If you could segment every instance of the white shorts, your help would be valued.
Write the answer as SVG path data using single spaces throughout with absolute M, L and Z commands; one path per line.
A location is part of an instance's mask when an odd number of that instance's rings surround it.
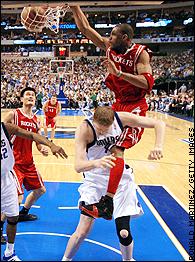
M 119 217 L 126 216 L 137 217 L 143 214 L 143 210 L 137 198 L 137 187 L 134 181 L 133 171 L 131 168 L 127 169 L 125 168 L 123 175 L 120 182 L 116 193 L 114 197 L 114 210 L 113 215 L 114 219 Z M 83 201 L 87 204 L 92 204 L 98 202 L 102 196 L 106 194 L 108 185 L 109 175 L 103 174 L 95 174 L 89 171 L 85 173 L 85 177 L 82 185 L 78 189 L 80 194 L 80 198 L 78 204 Z
M 12 173 L 10 172 L 5 175 L 1 175 L 1 213 L 3 213 L 8 217 L 17 216 L 19 215 L 19 211 L 18 196 L 17 189 L 16 185 L 15 180 Z

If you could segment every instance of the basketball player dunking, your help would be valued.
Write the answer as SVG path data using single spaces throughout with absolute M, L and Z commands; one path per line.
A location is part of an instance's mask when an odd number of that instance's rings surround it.
M 22 202 L 24 192 L 22 186 L 23 184 L 27 191 L 33 190 L 27 197 L 25 201 L 24 205 L 22 209 L 19 213 L 19 222 L 24 221 L 30 221 L 38 219 L 36 215 L 28 214 L 31 207 L 41 195 L 45 193 L 46 189 L 43 182 L 39 172 L 38 172 L 33 160 L 32 151 L 32 141 L 30 140 L 14 136 L 10 139 L 13 144 L 13 149 L 15 161 L 13 172 L 17 181 L 19 198 L 19 204 L 23 203 Z M 34 107 L 36 94 L 35 89 L 30 87 L 25 87 L 21 92 L 21 100 L 23 104 L 22 108 L 19 108 L 13 111 L 10 111 L 4 120 L 5 123 L 11 123 L 15 124 L 24 129 L 36 133 L 40 133 L 40 130 L 37 117 L 33 114 L 32 109 Z M 47 148 L 40 144 L 36 143 L 37 148 L 44 156 L 48 156 L 48 148 Z
M 48 131 L 47 129 L 50 124 L 52 130 L 51 131 L 51 141 L 53 141 L 55 135 L 56 121 L 57 116 L 61 111 L 61 105 L 57 100 L 57 96 L 56 94 L 52 94 L 51 98 L 47 101 L 45 103 L 43 106 L 43 111 L 45 116 L 44 123 L 44 132 L 46 137 L 48 138 Z
M 136 44 L 132 42 L 133 34 L 133 30 L 131 26 L 127 24 L 120 24 L 114 27 L 109 38 L 104 38 L 90 26 L 84 14 L 79 6 L 71 6 L 71 7 L 75 21 L 80 31 L 98 47 L 106 51 L 107 59 L 104 63 L 108 70 L 108 75 L 105 80 L 106 86 L 114 92 L 116 101 L 112 107 L 115 111 L 124 111 L 140 115 L 145 117 L 148 106 L 146 102 L 145 95 L 151 91 L 154 83 L 154 79 L 152 75 L 152 70 L 150 64 L 151 51 L 145 45 Z M 121 135 L 115 145 L 110 150 L 116 156 L 115 167 L 111 168 L 109 181 L 106 196 L 97 203 L 87 206 L 85 212 L 88 212 L 87 207 L 91 216 L 98 217 L 103 217 L 99 215 L 104 213 L 104 219 L 106 216 L 106 209 L 110 214 L 112 205 L 106 204 L 107 203 L 112 203 L 124 169 L 124 150 L 130 148 L 140 141 L 144 129 L 139 127 L 127 127 Z M 160 159 L 158 154 L 154 159 Z

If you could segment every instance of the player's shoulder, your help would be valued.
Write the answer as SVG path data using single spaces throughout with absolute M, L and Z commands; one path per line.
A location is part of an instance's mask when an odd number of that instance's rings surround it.
M 90 119 L 87 118 L 83 120 L 80 126 L 80 130 L 84 133 L 90 133 L 93 128 L 92 121 L 91 123 Z
M 34 119 L 37 123 L 38 122 L 38 118 L 36 114 L 33 115 L 33 121 Z
M 83 127 L 86 131 L 90 126 L 90 120 L 87 118 L 83 120 L 80 126 L 82 130 Z
M 11 109 L 13 110 L 8 111 L 4 119 L 4 123 L 14 123 L 14 121 L 16 113 L 16 109 Z
M 87 121 L 85 120 L 83 120 L 80 125 L 76 128 L 75 137 L 75 138 L 79 139 L 77 138 L 81 138 L 85 140 L 90 136 L 90 128 Z

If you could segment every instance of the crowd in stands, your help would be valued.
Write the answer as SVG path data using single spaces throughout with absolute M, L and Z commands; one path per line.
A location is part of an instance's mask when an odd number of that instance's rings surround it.
M 41 108 L 44 102 L 50 97 L 53 92 L 59 92 L 59 85 L 61 84 L 64 94 L 68 99 L 68 104 L 69 108 L 92 108 L 97 102 L 101 104 L 111 104 L 114 98 L 113 94 L 104 86 L 105 69 L 101 65 L 100 61 L 89 61 L 86 59 L 82 59 L 76 62 L 75 63 L 73 75 L 68 75 L 60 83 L 60 79 L 54 75 L 50 74 L 49 63 L 49 59 L 34 60 L 32 59 L 26 59 L 24 60 L 10 61 L 4 60 L 2 61 L 1 88 L 1 108 L 14 108 L 20 106 L 20 92 L 25 86 L 29 86 L 35 88 L 37 92 L 37 108 Z
M 147 102 L 149 106 L 148 110 L 151 111 L 158 111 L 176 114 L 190 117 L 194 117 L 194 89 L 188 89 L 187 88 L 185 92 L 179 92 L 177 88 L 174 92 L 171 91 L 168 95 L 166 91 L 160 90 L 157 95 L 152 91 L 150 95 L 147 98 Z
M 194 75 L 194 56 L 192 48 L 179 54 L 172 54 L 169 56 L 153 57 L 151 63 L 152 68 L 153 70 L 153 74 L 156 81 L 156 84 L 167 81 L 168 80 L 176 80 L 193 79 Z
M 167 9 L 167 8 L 139 10 L 135 10 L 117 11 L 108 11 L 86 12 L 89 22 L 93 25 L 98 23 L 101 24 L 109 24 L 130 23 L 134 23 L 148 21 L 152 21 L 156 22 L 160 19 L 166 19 L 170 20 L 177 21 L 177 23 L 183 23 L 183 20 L 190 18 L 192 18 L 194 14 L 193 5 L 191 6 L 171 8 Z M 3 14 L 1 21 L 9 25 L 20 25 L 20 14 Z M 71 12 L 67 12 L 63 21 L 73 23 L 74 21 L 73 17 Z
M 194 36 L 193 26 L 193 19 L 194 15 L 193 6 L 188 6 L 190 7 L 180 8 L 161 9 L 153 10 L 155 9 L 147 10 L 133 10 L 105 12 L 90 12 L 86 13 L 88 19 L 91 25 L 95 28 L 95 24 L 112 24 L 127 23 L 131 25 L 134 29 L 135 33 L 134 38 L 149 38 L 179 36 Z M 25 40 L 35 39 L 35 34 L 30 33 L 25 30 L 2 30 L 8 26 L 22 26 L 20 19 L 20 14 L 3 14 L 1 20 L 2 25 L 1 27 L 2 31 L 1 38 L 3 40 L 27 39 Z M 78 29 L 65 29 L 65 32 L 61 29 L 58 35 L 48 30 L 44 29 L 44 32 L 47 32 L 47 36 L 54 38 L 59 36 L 63 39 L 77 38 L 81 37 L 80 33 Z M 136 27 L 136 23 L 150 22 L 156 22 L 162 19 L 173 20 L 166 26 L 149 28 L 145 27 Z M 71 12 L 67 12 L 65 16 L 61 21 L 61 23 L 75 23 Z M 107 36 L 110 32 L 112 28 L 105 29 L 95 29 L 102 35 Z M 191 19 L 192 21 L 185 25 L 183 20 L 187 20 Z M 46 35 L 39 34 L 40 38 L 42 38 Z
M 54 75 L 50 74 L 49 63 L 49 59 L 45 59 L 35 60 L 31 59 L 17 60 L 2 60 L 1 71 L 1 108 L 14 108 L 20 106 L 20 91 L 26 86 L 34 87 L 37 92 L 37 109 L 41 108 L 44 102 L 50 97 L 53 92 L 57 92 L 61 89 L 68 101 L 67 107 L 75 109 L 90 109 L 98 105 L 111 105 L 114 101 L 114 96 L 112 92 L 105 87 L 104 81 L 106 73 L 106 69 L 101 65 L 101 59 L 90 60 L 83 57 L 79 60 L 75 60 L 74 69 L 74 75 L 65 75 L 64 79 L 60 79 Z M 151 92 L 151 96 L 146 97 L 149 105 L 149 110 L 159 110 L 165 112 L 177 113 L 192 116 L 193 114 L 194 102 L 194 92 L 192 87 L 183 85 L 179 86 L 174 90 L 157 91 L 157 93 Z M 172 79 L 186 79 L 193 78 L 194 74 L 193 63 L 193 53 L 191 49 L 179 55 L 174 55 L 170 57 L 153 57 L 152 66 L 156 83 L 154 89 L 158 87 L 157 81 L 164 81 Z

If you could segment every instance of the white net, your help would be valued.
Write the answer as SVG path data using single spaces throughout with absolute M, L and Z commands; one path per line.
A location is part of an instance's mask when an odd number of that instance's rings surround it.
M 64 67 L 58 67 L 57 70 L 59 79 L 61 79 L 65 78 L 65 76 L 66 72 Z
M 27 7 L 23 8 L 23 10 L 21 14 L 21 22 L 28 31 L 33 32 L 42 32 L 43 28 L 48 28 L 52 31 L 56 33 L 60 32 L 59 31 L 59 26 L 60 18 L 64 17 L 69 7 L 68 5 L 63 5 L 65 6 L 49 7 L 45 8 L 41 7 Z
M 60 32 L 59 31 L 59 24 L 60 18 L 64 17 L 69 7 L 67 4 L 66 7 L 60 6 L 62 7 L 58 6 L 55 8 L 53 8 L 49 7 L 46 11 L 45 18 L 46 16 L 46 28 L 48 28 L 56 33 Z
M 63 72 L 64 75 L 73 75 L 74 73 L 74 60 L 50 60 L 49 65 L 50 70 L 50 74 L 54 74 L 59 75 L 59 73 Z

